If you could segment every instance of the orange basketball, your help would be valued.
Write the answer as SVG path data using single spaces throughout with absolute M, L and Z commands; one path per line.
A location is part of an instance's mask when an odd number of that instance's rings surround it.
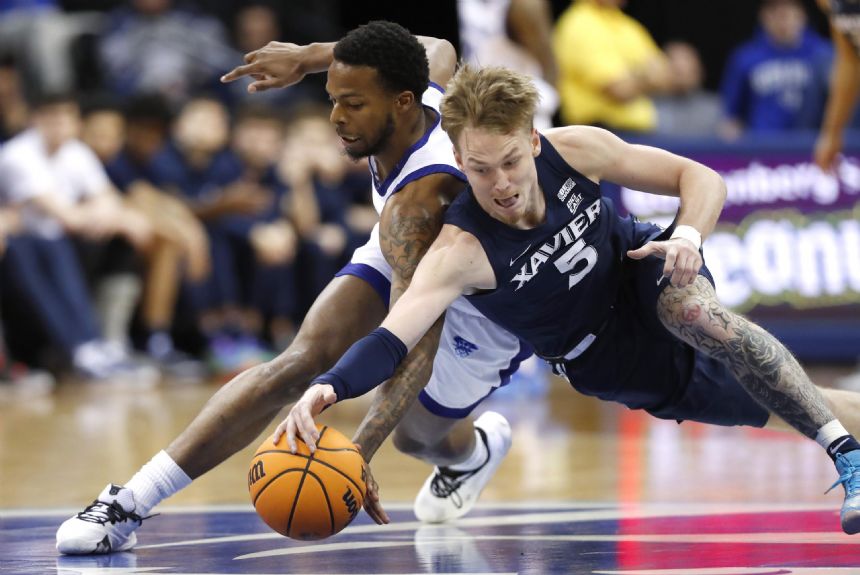
M 300 540 L 314 540 L 326 538 L 342 530 L 354 519 L 362 507 L 365 490 L 365 475 L 362 457 L 352 442 L 332 427 L 317 425 L 320 435 L 315 453 L 311 454 L 306 444 L 297 437 L 297 452 L 292 454 L 284 436 L 276 446 L 270 435 L 258 448 L 252 460 L 248 476 L 248 483 L 251 499 L 257 512 L 266 524 L 283 535 Z

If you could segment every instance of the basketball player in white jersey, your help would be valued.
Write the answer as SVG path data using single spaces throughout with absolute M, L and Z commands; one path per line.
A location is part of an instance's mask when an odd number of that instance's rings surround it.
M 283 407 L 299 397 L 314 377 L 331 367 L 350 344 L 377 327 L 392 303 L 406 290 L 416 266 L 440 230 L 446 205 L 463 189 L 465 178 L 455 165 L 451 144 L 440 127 L 440 88 L 452 75 L 457 56 L 448 42 L 426 38 L 419 41 L 401 26 L 386 22 L 374 22 L 350 32 L 338 44 L 299 45 L 274 43 L 245 57 L 248 63 L 225 76 L 226 82 L 248 74 L 256 77 L 250 91 L 291 85 L 308 73 L 328 70 L 327 88 L 333 105 L 331 117 L 347 154 L 354 158 L 368 157 L 374 181 L 374 203 L 381 212 L 380 222 L 368 244 L 357 250 L 352 260 L 318 297 L 292 345 L 273 360 L 245 371 L 219 390 L 178 438 L 146 464 L 123 486 L 109 484 L 90 506 L 62 524 L 57 533 L 57 550 L 70 554 L 108 553 L 132 548 L 136 542 L 135 531 L 154 506 L 255 440 Z M 532 351 L 515 337 L 486 320 L 468 302 L 459 302 L 425 338 L 375 401 L 376 403 L 355 437 L 368 461 L 403 413 L 409 410 L 395 432 L 394 443 L 400 450 L 438 465 L 416 499 L 415 510 L 420 520 L 435 522 L 457 517 L 468 511 L 510 447 L 510 428 L 502 416 L 488 411 L 473 423 L 467 416 L 477 404 L 508 377 Z M 388 522 L 371 477 L 364 507 L 376 522 Z

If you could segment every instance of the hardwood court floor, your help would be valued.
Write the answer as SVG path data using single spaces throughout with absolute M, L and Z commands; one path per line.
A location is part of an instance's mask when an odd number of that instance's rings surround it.
M 502 412 L 514 426 L 513 448 L 482 497 L 482 508 L 454 526 L 428 529 L 415 523 L 408 506 L 431 467 L 400 455 L 387 443 L 375 457 L 373 469 L 396 523 L 384 529 L 371 525 L 363 514 L 346 533 L 312 546 L 289 542 L 268 531 L 251 511 L 246 488 L 247 466 L 257 442 L 170 500 L 167 515 L 145 526 L 137 553 L 96 560 L 57 559 L 52 547 L 54 530 L 66 514 L 89 503 L 109 481 L 123 483 L 145 461 L 174 438 L 217 388 L 213 386 L 163 386 L 146 391 L 106 386 L 61 386 L 52 397 L 0 402 L 0 511 L 0 557 L 0 573 L 108 574 L 156 572 L 173 573 L 556 573 L 695 574 L 860 573 L 860 554 L 853 539 L 839 533 L 838 512 L 842 488 L 823 494 L 836 477 L 830 460 L 815 443 L 788 433 L 665 422 L 580 396 L 555 379 L 545 397 L 513 394 L 491 398 L 482 408 Z M 330 408 L 321 420 L 350 435 L 368 407 L 366 399 Z M 370 555 L 352 554 L 362 546 L 409 547 L 408 559 L 387 550 L 388 562 L 365 564 Z M 206 539 L 210 544 L 244 540 L 239 548 L 206 544 L 191 568 L 176 566 L 192 557 L 178 545 Z M 826 384 L 846 369 L 815 368 L 814 378 Z M 312 560 L 315 552 L 336 553 L 324 569 Z M 249 546 L 248 540 L 265 541 L 265 548 Z M 792 565 L 792 569 L 764 569 L 773 565 Z M 241 556 L 258 562 L 235 562 Z M 482 550 L 471 560 L 470 549 Z
M 507 397 L 492 397 L 479 408 L 499 411 L 510 420 L 514 429 L 512 450 L 482 498 L 488 501 L 735 502 L 838 502 L 838 494 L 822 495 L 835 474 L 827 457 L 815 443 L 789 433 L 741 428 L 728 428 L 663 421 L 576 394 L 561 380 L 552 378 L 547 396 L 531 397 L 509 393 Z M 213 384 L 187 387 L 163 385 L 148 391 L 102 385 L 64 385 L 48 397 L 0 403 L 0 509 L 78 506 L 93 499 L 109 480 L 121 484 L 158 450 L 169 444 L 217 389 Z M 247 465 L 258 441 L 172 499 L 171 505 L 245 503 Z M 402 455 L 387 442 L 374 459 L 373 468 L 385 501 L 410 502 L 432 467 Z M 330 408 L 320 420 L 351 436 L 370 403 L 365 398 Z M 846 369 L 815 368 L 816 381 L 828 382 Z

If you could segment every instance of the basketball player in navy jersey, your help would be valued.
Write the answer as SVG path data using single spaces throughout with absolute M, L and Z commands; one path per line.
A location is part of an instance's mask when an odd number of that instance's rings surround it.
M 830 91 L 824 118 L 815 149 L 815 162 L 824 170 L 832 169 L 837 155 L 841 152 L 843 145 L 843 132 L 853 117 L 860 91 L 860 0 L 818 0 L 818 4 L 828 16 L 831 27 L 831 35 L 835 50 L 834 68 L 831 77 Z
M 727 193 L 721 176 L 701 164 L 652 147 L 629 145 L 606 130 L 576 125 L 539 133 L 531 126 L 538 95 L 530 79 L 504 68 L 463 69 L 456 74 L 442 103 L 443 125 L 455 146 L 455 155 L 471 186 L 449 207 L 441 233 L 419 265 L 410 286 L 378 329 L 352 346 L 331 371 L 317 378 L 276 431 L 294 448 L 297 434 L 311 443 L 318 437 L 312 419 L 325 405 L 360 394 L 386 379 L 451 301 L 463 294 L 480 311 L 529 343 L 582 393 L 619 402 L 669 420 L 691 420 L 723 425 L 790 426 L 823 446 L 833 460 L 846 493 L 841 516 L 843 531 L 860 532 L 860 445 L 836 416 L 857 433 L 860 395 L 816 388 L 790 353 L 771 334 L 720 305 L 700 251 L 701 237 L 713 230 Z M 619 216 L 598 188 L 602 178 L 646 192 L 680 196 L 680 209 L 675 223 L 667 230 Z
M 310 72 L 328 71 L 327 88 L 333 104 L 331 118 L 347 154 L 354 158 L 368 157 L 374 181 L 374 203 L 382 215 L 374 234 L 316 300 L 292 344 L 274 360 L 245 371 L 219 390 L 180 436 L 139 470 L 124 486 L 109 484 L 87 509 L 64 522 L 57 531 L 57 550 L 70 554 L 108 553 L 132 548 L 136 542 L 136 530 L 154 506 L 256 439 L 282 407 L 298 398 L 314 377 L 331 367 L 353 341 L 373 330 L 384 317 L 389 301 L 396 301 L 406 289 L 418 263 L 438 233 L 446 206 L 465 186 L 465 178 L 456 166 L 450 142 L 439 125 L 440 88 L 452 75 L 457 57 L 449 42 L 428 38 L 418 39 L 391 22 L 373 22 L 349 33 L 336 44 L 272 44 L 245 57 L 247 62 L 225 77 L 228 81 L 248 74 L 256 78 L 251 91 L 291 85 Z M 404 412 L 394 436 L 397 448 L 438 465 L 416 498 L 415 513 L 423 521 L 443 521 L 467 513 L 510 447 L 510 427 L 502 416 L 488 411 L 473 422 L 467 414 L 511 373 L 532 351 L 464 301 L 456 304 L 414 349 L 389 388 L 375 399 L 378 417 L 364 422 L 355 437 L 368 461 Z M 371 477 L 364 506 L 376 522 L 387 522 Z M 468 355 L 461 357 L 454 343 L 468 342 Z

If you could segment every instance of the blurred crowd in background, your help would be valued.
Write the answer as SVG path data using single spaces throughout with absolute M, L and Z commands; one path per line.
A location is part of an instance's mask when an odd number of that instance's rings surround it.
M 313 299 L 368 235 L 375 222 L 366 164 L 346 159 L 330 127 L 323 75 L 286 89 L 248 95 L 246 80 L 223 85 L 218 78 L 241 62 L 243 54 L 275 41 L 335 40 L 344 29 L 337 2 L 243 2 L 232 5 L 154 0 L 62 3 L 50 0 L 0 0 L 0 312 L 3 328 L 0 381 L 46 390 L 59 374 L 89 381 L 129 381 L 148 386 L 166 375 L 171 381 L 205 381 L 213 375 L 223 379 L 286 348 Z M 461 0 L 436 8 L 454 13 L 461 56 L 481 65 L 507 65 L 532 74 L 543 93 L 538 128 L 570 123 L 599 125 L 618 132 L 732 140 L 747 134 L 817 129 L 822 121 L 833 51 L 826 32 L 809 25 L 810 6 L 799 0 L 759 0 L 755 33 L 728 53 L 714 92 L 706 89 L 706 73 L 697 46 L 688 39 L 669 39 L 660 46 L 649 29 L 624 10 L 624 0 Z M 440 34 L 412 26 L 416 34 Z

